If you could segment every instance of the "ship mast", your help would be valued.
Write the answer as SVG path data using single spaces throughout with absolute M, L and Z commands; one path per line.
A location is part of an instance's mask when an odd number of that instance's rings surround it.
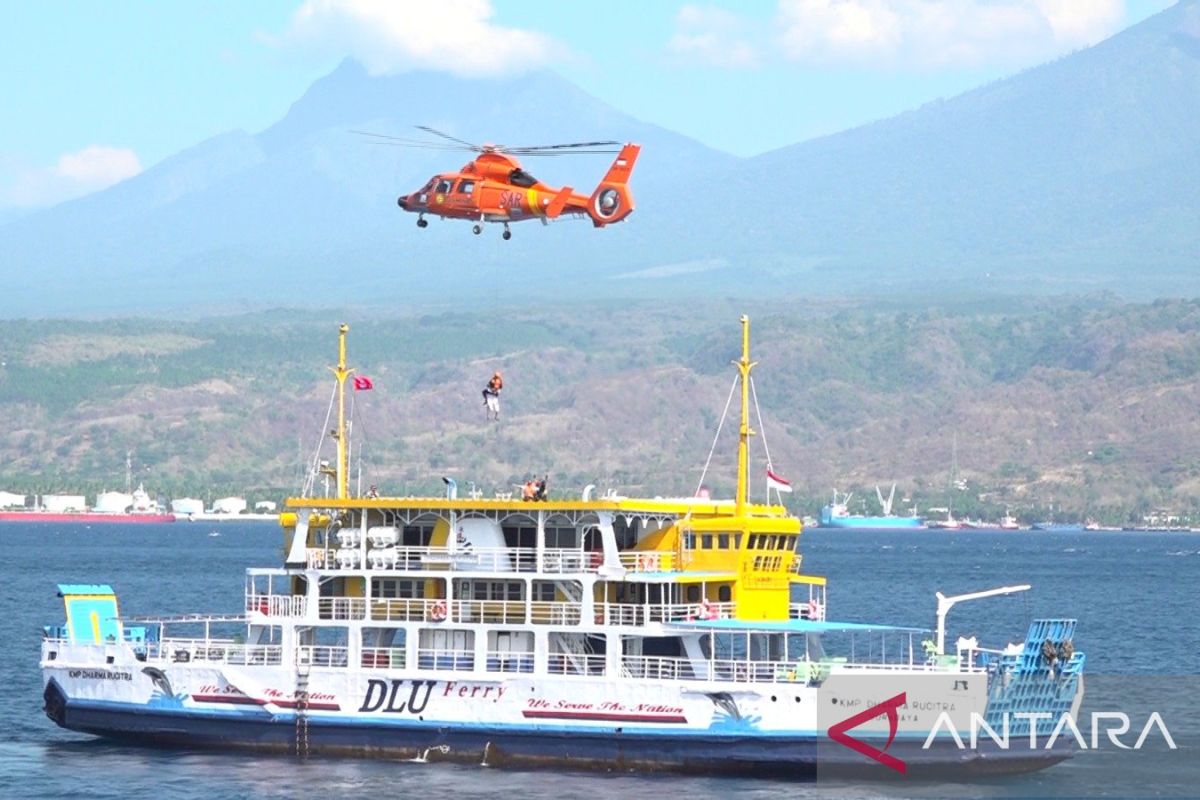
M 748 492 L 748 465 L 749 437 L 756 433 L 749 427 L 749 375 L 756 362 L 750 362 L 750 321 L 748 316 L 742 315 L 740 319 L 742 326 L 742 354 L 740 359 L 733 362 L 738 367 L 741 384 L 741 406 L 738 453 L 738 467 L 736 501 L 736 514 L 741 517 L 745 514 Z
M 337 448 L 336 482 L 338 499 L 345 499 L 349 497 L 348 489 L 349 457 L 345 418 L 345 380 L 354 370 L 346 366 L 346 336 L 350 328 L 344 323 L 339 326 L 339 356 L 338 365 L 329 368 L 334 373 L 338 386 L 338 427 L 332 434 L 335 439 Z

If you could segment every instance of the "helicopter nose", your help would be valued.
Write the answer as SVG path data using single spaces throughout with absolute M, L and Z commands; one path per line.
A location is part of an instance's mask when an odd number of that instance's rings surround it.
M 400 208 L 407 210 L 408 204 L 408 200 L 407 196 L 401 196 L 397 198 L 397 203 Z

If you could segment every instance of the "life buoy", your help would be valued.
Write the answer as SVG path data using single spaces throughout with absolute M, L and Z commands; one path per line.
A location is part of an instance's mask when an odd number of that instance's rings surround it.
M 434 621 L 442 621 L 446 619 L 448 610 L 447 603 L 443 600 L 439 600 L 432 605 L 430 609 L 430 618 Z

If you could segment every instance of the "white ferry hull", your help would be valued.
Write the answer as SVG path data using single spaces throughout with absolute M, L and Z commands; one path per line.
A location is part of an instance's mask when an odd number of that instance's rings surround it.
M 611 682 L 583 679 L 533 680 L 517 677 L 490 681 L 466 674 L 462 680 L 408 677 L 384 670 L 355 673 L 312 670 L 307 707 L 297 708 L 294 673 L 283 668 L 131 663 L 92 667 L 43 661 L 46 714 L 61 727 L 86 733 L 161 746 L 259 750 L 284 754 L 404 758 L 520 766 L 550 765 L 607 770 L 679 771 L 805 777 L 839 773 L 895 774 L 890 768 L 828 738 L 828 721 L 855 714 L 895 689 L 909 694 L 895 741 L 887 745 L 887 730 L 868 725 L 851 734 L 904 763 L 908 774 L 997 774 L 1041 769 L 1071 756 L 1069 736 L 1050 749 L 1002 748 L 983 737 L 972 750 L 943 731 L 928 739 L 943 711 L 961 727 L 972 710 L 982 714 L 987 705 L 986 676 L 961 674 L 877 676 L 874 683 L 832 677 L 820 688 L 799 683 L 743 684 L 681 681 Z

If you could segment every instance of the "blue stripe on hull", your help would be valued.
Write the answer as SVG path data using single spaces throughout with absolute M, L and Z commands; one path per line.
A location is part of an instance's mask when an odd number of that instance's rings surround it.
M 900 528 L 913 529 L 923 527 L 923 520 L 919 518 L 891 517 L 854 517 L 828 518 L 822 517 L 818 527 L 829 528 L 877 529 L 889 529 Z
M 308 753 L 365 757 L 414 758 L 479 763 L 485 760 L 493 766 L 554 766 L 616 770 L 678 771 L 810 778 L 842 774 L 890 777 L 899 775 L 853 751 L 812 735 L 715 734 L 702 731 L 609 729 L 597 731 L 579 727 L 437 725 L 433 722 L 308 718 Z M 54 721 L 71 730 L 159 746 L 252 750 L 295 753 L 297 733 L 294 718 L 252 713 L 184 713 L 115 704 L 87 704 L 68 702 Z M 928 776 L 1019 773 L 1041 769 L 1071 756 L 1069 748 L 1035 752 L 1015 747 L 1005 752 L 989 742 L 976 751 L 960 750 L 942 739 L 927 750 L 921 738 L 894 741 L 887 752 L 908 764 L 909 775 Z

